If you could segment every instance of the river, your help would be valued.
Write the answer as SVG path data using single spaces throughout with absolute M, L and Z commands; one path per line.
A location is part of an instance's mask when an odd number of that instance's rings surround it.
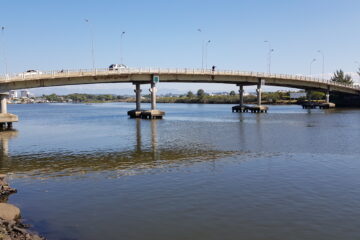
M 9 183 L 19 191 L 9 197 L 9 202 L 21 208 L 24 222 L 31 225 L 31 229 L 50 239 L 146 239 L 167 240 L 186 239 L 209 240 L 228 239 L 265 240 L 272 239 L 301 240 L 360 239 L 360 109 L 305 110 L 298 106 L 271 106 L 268 114 L 231 113 L 231 105 L 171 104 L 158 104 L 159 108 L 167 113 L 163 120 L 149 120 L 129 119 L 125 113 L 135 106 L 129 103 L 110 103 L 106 104 L 61 104 L 9 105 L 9 112 L 19 115 L 20 122 L 15 124 L 16 132 L 0 133 L 1 149 L 0 173 L 9 174 Z

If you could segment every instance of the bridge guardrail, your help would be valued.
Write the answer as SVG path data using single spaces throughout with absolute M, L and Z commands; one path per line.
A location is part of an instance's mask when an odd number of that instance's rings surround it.
M 260 72 L 254 72 L 234 70 L 219 70 L 213 71 L 210 69 L 190 69 L 186 68 L 182 69 L 176 68 L 177 69 L 143 68 L 130 68 L 118 70 L 111 70 L 107 69 L 88 69 L 70 70 L 48 71 L 32 74 L 25 73 L 13 74 L 8 74 L 0 76 L 0 84 L 9 82 L 36 79 L 44 79 L 62 77 L 89 76 L 127 74 L 187 74 L 210 75 L 244 76 L 256 77 L 263 78 L 271 78 L 284 79 L 305 81 L 312 82 L 318 82 L 327 84 L 331 86 L 336 86 L 345 87 L 357 90 L 359 90 L 360 86 L 356 86 L 349 84 L 338 83 L 332 81 L 319 78 L 315 78 L 304 76 L 284 74 L 271 74 Z

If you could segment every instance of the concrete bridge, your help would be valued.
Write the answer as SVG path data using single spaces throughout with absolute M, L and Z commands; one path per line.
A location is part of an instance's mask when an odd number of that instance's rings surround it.
M 322 91 L 326 92 L 326 102 L 329 103 L 329 97 L 331 92 L 360 96 L 360 87 L 356 86 L 338 83 L 322 79 L 302 76 L 283 74 L 273 74 L 227 70 L 218 70 L 214 71 L 205 69 L 166 69 L 154 68 L 146 69 L 142 68 L 134 69 L 127 69 L 114 70 L 104 69 L 80 70 L 67 70 L 43 72 L 32 74 L 24 73 L 2 76 L 0 76 L 0 92 L 1 104 L 0 123 L 10 123 L 18 120 L 16 116 L 7 114 L 6 100 L 8 95 L 7 92 L 11 90 L 35 88 L 84 84 L 113 83 L 132 83 L 136 85 L 136 109 L 128 114 L 133 117 L 138 117 L 161 118 L 164 113 L 156 109 L 156 85 L 158 78 L 162 82 L 170 82 L 187 83 L 191 82 L 202 83 L 215 83 L 234 84 L 238 86 L 240 95 L 239 103 L 240 111 L 243 106 L 243 98 L 244 86 L 257 85 L 257 105 L 261 108 L 261 89 L 262 85 L 287 87 L 300 89 Z M 152 106 L 150 111 L 141 111 L 140 104 L 141 84 L 151 84 L 150 92 L 152 101 Z

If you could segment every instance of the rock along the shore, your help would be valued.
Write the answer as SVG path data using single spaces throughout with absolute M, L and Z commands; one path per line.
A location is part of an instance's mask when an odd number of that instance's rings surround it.
M 0 218 L 7 221 L 14 221 L 20 218 L 20 209 L 17 207 L 11 204 L 5 203 L 0 203 Z
M 12 193 L 16 192 L 16 189 L 11 188 L 5 180 L 6 175 L 0 173 L 0 202 L 0 218 L 0 240 L 42 240 L 46 238 L 41 237 L 35 233 L 32 233 L 27 230 L 28 227 L 21 223 L 20 214 L 20 209 L 12 204 L 4 203 L 4 201 L 6 202 L 9 195 Z
M 17 191 L 17 190 L 13 188 L 11 188 L 8 184 L 5 179 L 6 177 L 6 175 L 2 174 L 0 174 L 0 197 L 2 196 L 6 196 L 12 193 L 18 192 Z

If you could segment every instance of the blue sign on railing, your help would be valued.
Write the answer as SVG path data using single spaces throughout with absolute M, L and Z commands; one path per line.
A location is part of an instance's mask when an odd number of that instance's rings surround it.
M 152 82 L 155 83 L 159 83 L 160 79 L 161 78 L 157 75 L 153 75 Z

